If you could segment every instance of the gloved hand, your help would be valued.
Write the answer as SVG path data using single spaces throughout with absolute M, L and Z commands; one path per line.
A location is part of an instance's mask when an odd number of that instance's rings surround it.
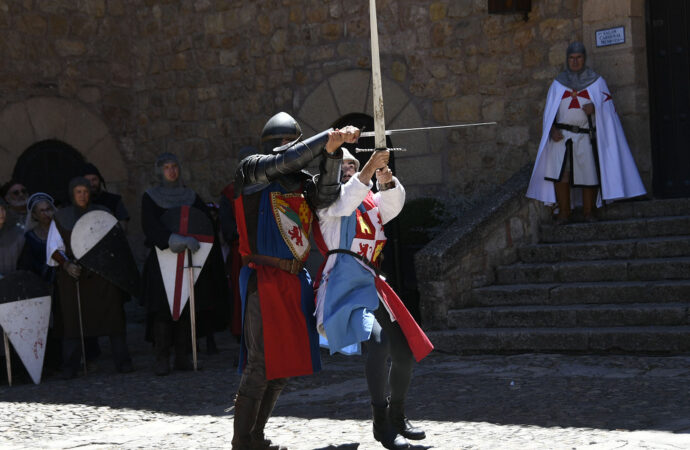
M 180 253 L 184 251 L 188 248 L 194 253 L 199 250 L 200 244 L 198 240 L 193 237 L 189 236 L 184 236 L 174 233 L 172 233 L 169 238 L 168 243 L 170 250 L 175 253 Z
M 72 278 L 77 279 L 79 278 L 81 271 L 81 267 L 77 264 L 74 263 L 70 261 L 65 261 L 62 265 L 62 267 Z
M 194 253 L 200 249 L 200 245 L 199 241 L 195 238 L 190 236 L 186 236 L 185 239 L 186 247 L 193 253 Z

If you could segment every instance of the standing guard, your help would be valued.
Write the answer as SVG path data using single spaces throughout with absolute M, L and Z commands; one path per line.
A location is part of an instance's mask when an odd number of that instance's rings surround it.
M 204 240 L 214 242 L 213 238 L 208 239 L 192 235 L 173 226 L 181 223 L 170 219 L 170 214 L 180 219 L 182 209 L 194 210 L 211 221 L 211 216 L 205 204 L 193 190 L 183 185 L 180 175 L 180 165 L 176 156 L 170 153 L 162 153 L 155 162 L 155 169 L 158 183 L 143 194 L 141 215 L 146 247 L 151 249 L 146 260 L 142 276 L 142 299 L 148 311 L 148 335 L 153 337 L 155 358 L 154 374 L 167 375 L 170 371 L 169 355 L 170 347 L 174 347 L 175 356 L 174 368 L 178 370 L 191 370 L 195 367 L 190 357 L 191 349 L 191 319 L 188 304 L 186 295 L 174 295 L 172 312 L 164 279 L 178 279 L 178 254 L 183 257 L 183 266 L 187 266 L 187 251 L 197 254 Z M 213 308 L 216 301 L 227 298 L 227 283 L 224 275 L 220 251 L 210 251 L 208 261 L 198 276 L 194 289 L 197 309 Z M 161 255 L 175 253 L 172 266 L 168 269 Z M 180 281 L 181 286 L 187 275 L 184 269 Z M 197 260 L 192 265 L 200 265 Z M 168 212 L 177 209 L 177 213 Z

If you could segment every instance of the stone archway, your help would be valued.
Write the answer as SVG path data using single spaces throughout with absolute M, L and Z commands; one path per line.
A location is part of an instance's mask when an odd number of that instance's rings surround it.
M 330 127 L 341 118 L 351 113 L 361 113 L 373 116 L 373 102 L 371 96 L 371 72 L 367 70 L 350 70 L 334 74 L 322 82 L 307 96 L 297 112 L 296 118 L 301 125 L 305 136 L 310 136 Z M 394 145 L 405 147 L 411 150 L 396 155 L 396 173 L 408 188 L 408 193 L 415 197 L 427 185 L 440 183 L 443 170 L 442 155 L 437 152 L 433 152 L 429 132 L 421 132 L 395 136 Z M 384 76 L 382 81 L 385 109 L 386 127 L 390 129 L 418 127 L 424 126 L 422 117 L 411 97 L 397 82 Z
M 16 163 L 24 152 L 35 144 L 45 141 L 57 141 L 62 142 L 78 151 L 86 160 L 97 166 L 107 181 L 109 190 L 119 192 L 126 187 L 128 179 L 127 171 L 119 150 L 105 123 L 85 107 L 75 102 L 55 97 L 38 97 L 9 105 L 0 112 L 0 149 L 0 160 L 7 163 L 0 164 L 0 180 L 6 180 L 11 177 Z

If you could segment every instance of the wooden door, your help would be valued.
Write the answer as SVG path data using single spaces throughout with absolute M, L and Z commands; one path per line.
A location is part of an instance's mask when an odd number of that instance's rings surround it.
M 659 197 L 690 197 L 690 61 L 689 42 L 690 0 L 648 0 L 646 5 L 647 9 L 647 23 L 648 55 L 653 171 L 653 184 L 654 194 Z

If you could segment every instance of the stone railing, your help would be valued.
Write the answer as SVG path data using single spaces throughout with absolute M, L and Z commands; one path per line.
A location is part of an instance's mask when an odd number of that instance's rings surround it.
M 549 209 L 525 196 L 532 168 L 530 163 L 518 171 L 492 194 L 457 220 L 442 233 L 430 242 L 415 255 L 415 267 L 418 278 L 418 287 L 420 294 L 420 306 L 424 328 L 431 329 L 447 329 L 447 315 L 449 310 L 468 306 L 471 301 L 471 289 L 492 284 L 495 278 L 495 268 L 500 265 L 512 263 L 517 259 L 517 248 L 521 245 L 537 242 L 539 224 L 549 216 Z

